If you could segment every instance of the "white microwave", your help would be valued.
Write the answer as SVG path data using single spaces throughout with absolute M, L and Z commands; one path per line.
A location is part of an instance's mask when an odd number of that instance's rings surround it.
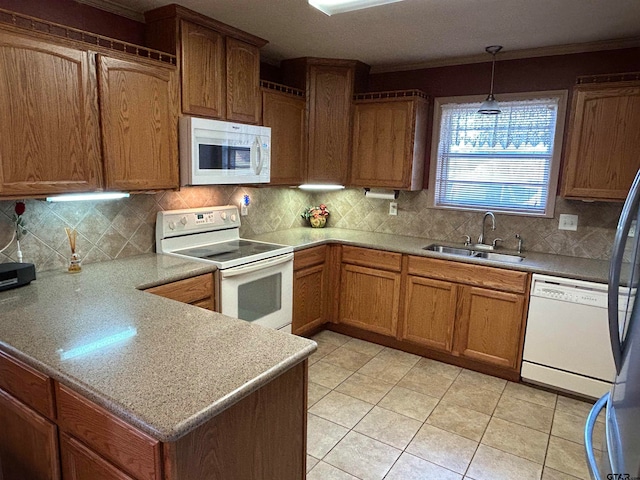
M 180 161 L 181 185 L 212 185 L 223 184 L 268 183 L 270 179 L 270 162 L 271 128 L 186 116 L 180 118 L 179 126 L 180 136 Z

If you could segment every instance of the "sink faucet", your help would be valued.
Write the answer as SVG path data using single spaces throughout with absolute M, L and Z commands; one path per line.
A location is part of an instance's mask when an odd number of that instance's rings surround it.
M 482 222 L 481 234 L 478 238 L 478 244 L 484 244 L 485 232 L 485 226 L 487 217 L 491 217 L 492 223 L 491 230 L 495 230 L 496 229 L 495 220 L 495 215 L 491 212 L 490 211 L 485 213 Z

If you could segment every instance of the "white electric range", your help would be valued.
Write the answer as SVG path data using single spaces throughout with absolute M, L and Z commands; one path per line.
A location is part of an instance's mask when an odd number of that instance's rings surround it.
M 219 304 L 221 313 L 265 326 L 290 332 L 292 316 L 293 262 L 293 247 L 244 239 L 239 236 L 240 218 L 237 206 L 220 206 L 158 212 L 156 224 L 156 252 L 213 264 L 219 269 Z

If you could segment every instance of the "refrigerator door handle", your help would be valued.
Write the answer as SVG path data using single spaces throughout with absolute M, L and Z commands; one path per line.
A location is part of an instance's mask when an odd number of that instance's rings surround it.
M 593 480 L 602 480 L 598 467 L 595 456 L 593 444 L 593 432 L 597 418 L 606 405 L 608 401 L 610 393 L 608 392 L 600 398 L 594 405 L 587 418 L 584 431 L 584 435 L 586 458 L 588 467 Z
M 608 304 L 609 330 L 612 351 L 617 374 L 621 371 L 623 349 L 620 337 L 619 322 L 619 292 L 621 271 L 627 238 L 632 222 L 635 218 L 638 212 L 638 206 L 640 202 L 640 170 L 635 178 L 623 207 L 617 227 L 612 253 L 609 275 Z

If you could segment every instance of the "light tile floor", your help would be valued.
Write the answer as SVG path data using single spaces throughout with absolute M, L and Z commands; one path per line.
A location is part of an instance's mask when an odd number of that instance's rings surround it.
M 582 429 L 591 404 L 370 343 L 326 330 L 313 337 L 318 342 L 318 351 L 311 356 L 309 370 L 307 480 L 490 480 L 589 480 L 582 438 Z M 599 422 L 595 434 L 604 437 L 604 425 Z

